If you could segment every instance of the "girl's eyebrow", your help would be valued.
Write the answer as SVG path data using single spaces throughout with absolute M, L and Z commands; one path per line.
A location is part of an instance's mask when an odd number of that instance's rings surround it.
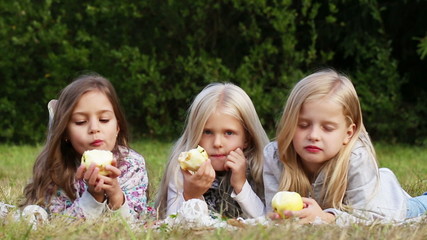
M 107 112 L 115 113 L 114 112 L 114 111 L 106 109 L 105 110 L 101 110 L 96 112 L 96 114 L 101 114 Z M 75 112 L 73 113 L 71 114 L 73 115 L 87 115 L 87 112 Z
M 336 126 L 340 124 L 338 123 L 333 121 L 329 121 L 328 120 L 320 122 L 323 124 L 327 124 Z M 303 122 L 303 121 L 307 122 L 311 122 L 313 121 L 307 118 L 301 117 L 299 117 L 298 122 Z

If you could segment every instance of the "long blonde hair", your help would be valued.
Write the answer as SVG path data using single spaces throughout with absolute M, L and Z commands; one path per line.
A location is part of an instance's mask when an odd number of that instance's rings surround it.
M 178 155 L 182 152 L 196 147 L 200 141 L 205 124 L 210 116 L 214 112 L 219 108 L 226 114 L 233 116 L 241 122 L 246 132 L 246 136 L 248 143 L 247 148 L 243 150 L 247 161 L 251 176 L 256 184 L 255 188 L 255 192 L 263 198 L 263 182 L 262 178 L 263 160 L 263 148 L 268 142 L 268 138 L 261 124 L 253 104 L 250 98 L 243 89 L 231 83 L 212 83 L 207 86 L 198 94 L 189 108 L 184 131 L 182 135 L 175 144 L 170 155 L 160 186 L 156 201 L 156 207 L 161 218 L 164 218 L 167 209 L 167 197 L 168 185 L 172 178 L 177 176 L 177 174 L 180 170 L 177 161 Z
M 113 150 L 114 153 L 119 153 L 118 146 L 128 147 L 128 129 L 124 114 L 120 106 L 116 92 L 111 83 L 103 77 L 95 73 L 80 76 L 61 91 L 56 106 L 53 108 L 55 113 L 48 131 L 46 142 L 41 152 L 36 159 L 33 169 L 33 176 L 29 184 L 25 187 L 24 191 L 25 199 L 22 205 L 35 204 L 47 207 L 52 195 L 60 188 L 64 191 L 71 200 L 76 200 L 76 195 L 74 185 L 74 181 L 75 173 L 80 163 L 81 157 L 67 140 L 67 126 L 70 120 L 73 109 L 82 95 L 90 91 L 98 90 L 105 94 L 111 103 L 120 128 L 117 138 L 116 144 Z
M 287 101 L 276 132 L 279 156 L 284 165 L 284 169 L 280 183 L 279 189 L 299 192 L 302 195 L 308 197 L 312 191 L 312 187 L 310 182 L 303 170 L 300 158 L 297 154 L 293 147 L 292 140 L 296 130 L 299 114 L 303 104 L 308 101 L 318 100 L 325 97 L 343 106 L 343 113 L 347 120 L 348 127 L 352 122 L 357 126 L 352 137 L 348 144 L 344 145 L 336 157 L 325 163 L 321 170 L 325 175 L 325 181 L 323 187 L 323 201 L 318 203 L 324 208 L 332 207 L 341 209 L 344 208 L 343 200 L 345 195 L 348 181 L 347 177 L 351 152 L 356 142 L 360 140 L 365 146 L 375 159 L 375 153 L 371 142 L 363 124 L 362 113 L 359 100 L 355 89 L 351 81 L 345 76 L 330 69 L 326 69 L 312 74 L 299 81 L 292 90 Z

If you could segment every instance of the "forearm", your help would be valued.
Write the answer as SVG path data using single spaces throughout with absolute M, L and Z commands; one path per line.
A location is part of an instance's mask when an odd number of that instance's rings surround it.
M 232 193 L 232 197 L 240 206 L 244 214 L 249 218 L 254 218 L 259 217 L 265 215 L 265 206 L 261 199 L 259 198 L 253 190 L 248 182 L 246 181 L 242 188 L 242 190 L 239 194 L 235 194 L 235 192 Z

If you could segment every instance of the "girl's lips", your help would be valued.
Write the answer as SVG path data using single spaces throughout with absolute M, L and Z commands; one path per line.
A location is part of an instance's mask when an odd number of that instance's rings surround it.
M 225 158 L 228 156 L 224 154 L 212 154 L 214 155 L 209 155 L 209 158 L 217 158 L 215 159 L 221 158 Z
M 318 147 L 314 146 L 305 146 L 307 147 L 303 148 L 309 152 L 314 153 L 320 152 L 322 149 Z
M 98 146 L 102 145 L 103 141 L 101 140 L 96 140 L 91 143 L 89 144 L 92 146 L 98 147 Z

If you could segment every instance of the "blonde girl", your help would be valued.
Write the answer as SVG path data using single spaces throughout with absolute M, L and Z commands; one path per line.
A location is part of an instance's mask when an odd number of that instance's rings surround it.
M 277 128 L 277 140 L 268 144 L 264 150 L 265 159 L 264 172 L 264 180 L 267 211 L 272 212 L 271 201 L 276 192 L 284 190 L 299 192 L 303 197 L 304 209 L 299 211 L 285 211 L 284 215 L 299 217 L 301 223 L 311 223 L 317 219 L 327 223 L 334 222 L 341 224 L 348 224 L 354 222 L 371 222 L 377 220 L 403 220 L 407 215 L 407 202 L 409 195 L 402 189 L 393 173 L 387 169 L 378 169 L 373 146 L 363 124 L 362 113 L 358 97 L 354 87 L 347 77 L 332 70 L 327 69 L 312 74 L 299 81 L 292 90 L 287 101 L 281 118 Z M 278 214 L 272 214 L 273 218 L 277 218 Z
M 175 213 L 182 205 L 184 201 L 195 198 L 205 200 L 209 209 L 228 217 L 255 217 L 264 215 L 262 168 L 263 164 L 263 148 L 268 142 L 267 135 L 262 127 L 252 102 L 248 95 L 239 87 L 230 83 L 213 83 L 204 88 L 197 96 L 190 106 L 184 131 L 182 135 L 175 144 L 171 154 L 161 183 L 156 205 L 158 212 L 162 218 Z M 209 158 L 194 175 L 187 171 L 181 170 L 176 159 L 181 152 L 189 150 L 201 145 L 208 152 Z
M 133 220 L 140 219 L 146 212 L 152 212 L 147 204 L 147 192 L 148 181 L 144 158 L 140 154 L 129 148 L 126 121 L 114 88 L 108 80 L 98 74 L 82 75 L 64 88 L 55 104 L 49 104 L 50 110 L 54 115 L 50 125 L 46 143 L 36 160 L 33 169 L 33 176 L 30 183 L 24 188 L 25 201 L 23 205 L 35 204 L 41 206 L 50 214 L 63 215 L 75 218 L 93 219 L 102 216 L 106 213 L 116 212 L 128 219 Z M 105 168 L 111 173 L 105 176 L 99 174 L 100 169 L 93 164 L 87 169 L 80 163 L 83 152 L 91 149 L 108 150 L 113 152 L 114 158 L 112 165 Z

